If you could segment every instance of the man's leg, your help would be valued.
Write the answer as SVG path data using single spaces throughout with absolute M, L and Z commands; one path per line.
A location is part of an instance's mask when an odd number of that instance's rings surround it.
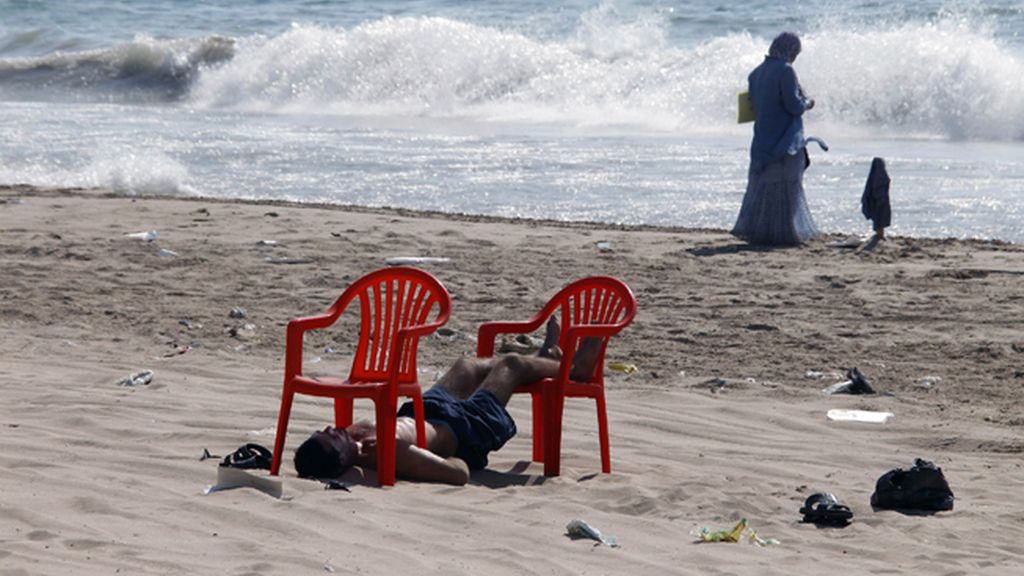
M 506 405 L 515 389 L 519 386 L 543 379 L 557 376 L 560 366 L 560 361 L 550 357 L 532 356 L 508 355 L 500 358 L 490 370 L 480 385 L 480 389 L 491 391 L 502 405 Z M 571 378 L 589 379 L 592 375 L 600 350 L 601 340 L 597 338 L 586 338 L 574 354 Z
M 451 367 L 440 377 L 433 387 L 444 389 L 456 399 L 463 400 L 467 399 L 475 392 L 497 363 L 500 358 L 477 358 L 461 357 L 455 361 Z
M 491 371 L 500 362 L 501 357 L 484 359 L 463 357 L 456 360 L 453 364 L 438 380 L 433 387 L 438 387 L 444 389 L 457 399 L 468 399 L 482 384 Z M 537 353 L 538 357 L 547 358 L 556 360 L 560 358 L 561 354 L 558 344 L 560 329 L 557 321 L 553 315 L 547 324 L 545 341 Z

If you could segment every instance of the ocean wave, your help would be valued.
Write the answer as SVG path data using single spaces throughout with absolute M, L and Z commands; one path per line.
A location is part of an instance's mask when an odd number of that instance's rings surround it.
M 735 94 L 745 88 L 747 73 L 760 62 L 770 40 L 745 33 L 726 34 L 689 49 L 669 45 L 656 22 L 620 23 L 591 15 L 582 19 L 574 37 L 558 41 L 540 41 L 518 34 L 442 18 L 423 17 L 385 18 L 346 30 L 300 25 L 274 37 L 242 39 L 232 60 L 204 68 L 189 97 L 189 104 L 204 108 L 229 108 L 284 112 L 476 118 L 480 120 L 558 122 L 580 125 L 634 125 L 657 130 L 719 131 L 735 124 Z M 882 30 L 845 31 L 840 28 L 820 29 L 805 35 L 805 51 L 796 65 L 805 89 L 819 102 L 809 121 L 938 137 L 1007 140 L 1024 138 L 1024 59 L 983 32 L 957 20 L 894 25 Z
M 93 100 L 97 98 L 119 102 L 174 101 L 187 94 L 199 68 L 231 59 L 234 52 L 234 39 L 216 36 L 202 38 L 162 40 L 144 37 L 106 49 L 82 51 L 55 51 L 45 57 L 0 59 L 0 94 L 13 98 L 50 99 L 78 99 Z
M 384 17 L 347 28 L 297 24 L 279 34 L 170 40 L 142 38 L 109 49 L 78 52 L 59 51 L 42 58 L 0 59 L 0 97 L 46 99 L 74 98 L 135 102 L 179 102 L 189 108 L 441 120 L 458 119 L 582 127 L 624 127 L 651 131 L 713 133 L 735 130 L 735 97 L 746 85 L 747 73 L 760 62 L 771 39 L 748 32 L 723 33 L 692 45 L 678 46 L 670 38 L 674 15 L 649 12 L 627 19 L 604 5 L 582 14 L 573 30 L 559 38 L 536 39 L 527 34 L 440 17 Z M 919 18 L 855 23 L 825 18 L 803 33 L 805 50 L 795 65 L 805 89 L 819 104 L 808 116 L 808 124 L 849 132 L 931 138 L 1024 141 L 1024 52 L 991 31 L 990 14 L 938 13 Z

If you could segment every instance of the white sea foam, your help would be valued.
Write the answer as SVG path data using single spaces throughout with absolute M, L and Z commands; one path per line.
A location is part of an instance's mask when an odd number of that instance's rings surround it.
M 576 34 L 565 40 L 543 41 L 489 27 L 434 17 L 385 18 L 346 29 L 299 25 L 271 38 L 251 37 L 242 41 L 232 61 L 207 67 L 192 91 L 191 104 L 197 107 L 354 115 L 406 115 L 412 117 L 466 117 L 492 121 L 553 121 L 585 126 L 625 124 L 670 131 L 721 131 L 735 124 L 735 94 L 745 88 L 746 75 L 761 59 L 769 40 L 742 33 L 722 35 L 690 48 L 668 45 L 657 20 L 623 23 L 591 11 L 582 18 Z M 839 27 L 806 35 L 804 51 L 796 66 L 805 88 L 820 104 L 813 119 L 848 128 L 866 127 L 953 139 L 1024 140 L 1024 60 L 984 31 L 952 18 L 935 22 L 899 24 L 880 30 L 847 31 Z
M 146 152 L 127 150 L 117 150 L 102 154 L 94 152 L 92 160 L 82 166 L 69 166 L 63 163 L 44 160 L 25 161 L 17 163 L 10 162 L 0 167 L 0 182 L 29 184 L 45 187 L 81 187 L 106 189 L 119 194 L 136 195 L 189 196 L 196 194 L 196 190 L 189 184 L 188 170 L 179 162 L 160 152 Z

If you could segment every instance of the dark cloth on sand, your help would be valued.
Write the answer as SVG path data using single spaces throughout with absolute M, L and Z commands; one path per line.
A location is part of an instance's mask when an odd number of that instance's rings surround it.
M 873 160 L 862 198 L 862 214 L 873 222 L 873 229 L 877 230 L 891 226 L 890 184 L 891 180 L 887 172 L 884 159 L 876 157 Z
M 465 461 L 471 470 L 480 470 L 487 466 L 489 452 L 499 449 L 518 432 L 514 421 L 492 392 L 485 390 L 478 390 L 467 400 L 457 400 L 446 390 L 434 387 L 423 394 L 425 419 L 433 425 L 443 425 L 451 430 L 457 442 L 455 456 Z M 399 409 L 398 416 L 414 417 L 413 402 L 406 402 Z

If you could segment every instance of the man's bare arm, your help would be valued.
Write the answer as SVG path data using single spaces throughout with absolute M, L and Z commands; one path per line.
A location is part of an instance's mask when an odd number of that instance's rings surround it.
M 396 449 L 396 474 L 408 479 L 432 482 L 439 482 L 456 485 L 465 485 L 469 478 L 469 467 L 463 460 L 455 457 L 443 458 L 429 451 L 420 448 L 408 442 L 399 439 Z

